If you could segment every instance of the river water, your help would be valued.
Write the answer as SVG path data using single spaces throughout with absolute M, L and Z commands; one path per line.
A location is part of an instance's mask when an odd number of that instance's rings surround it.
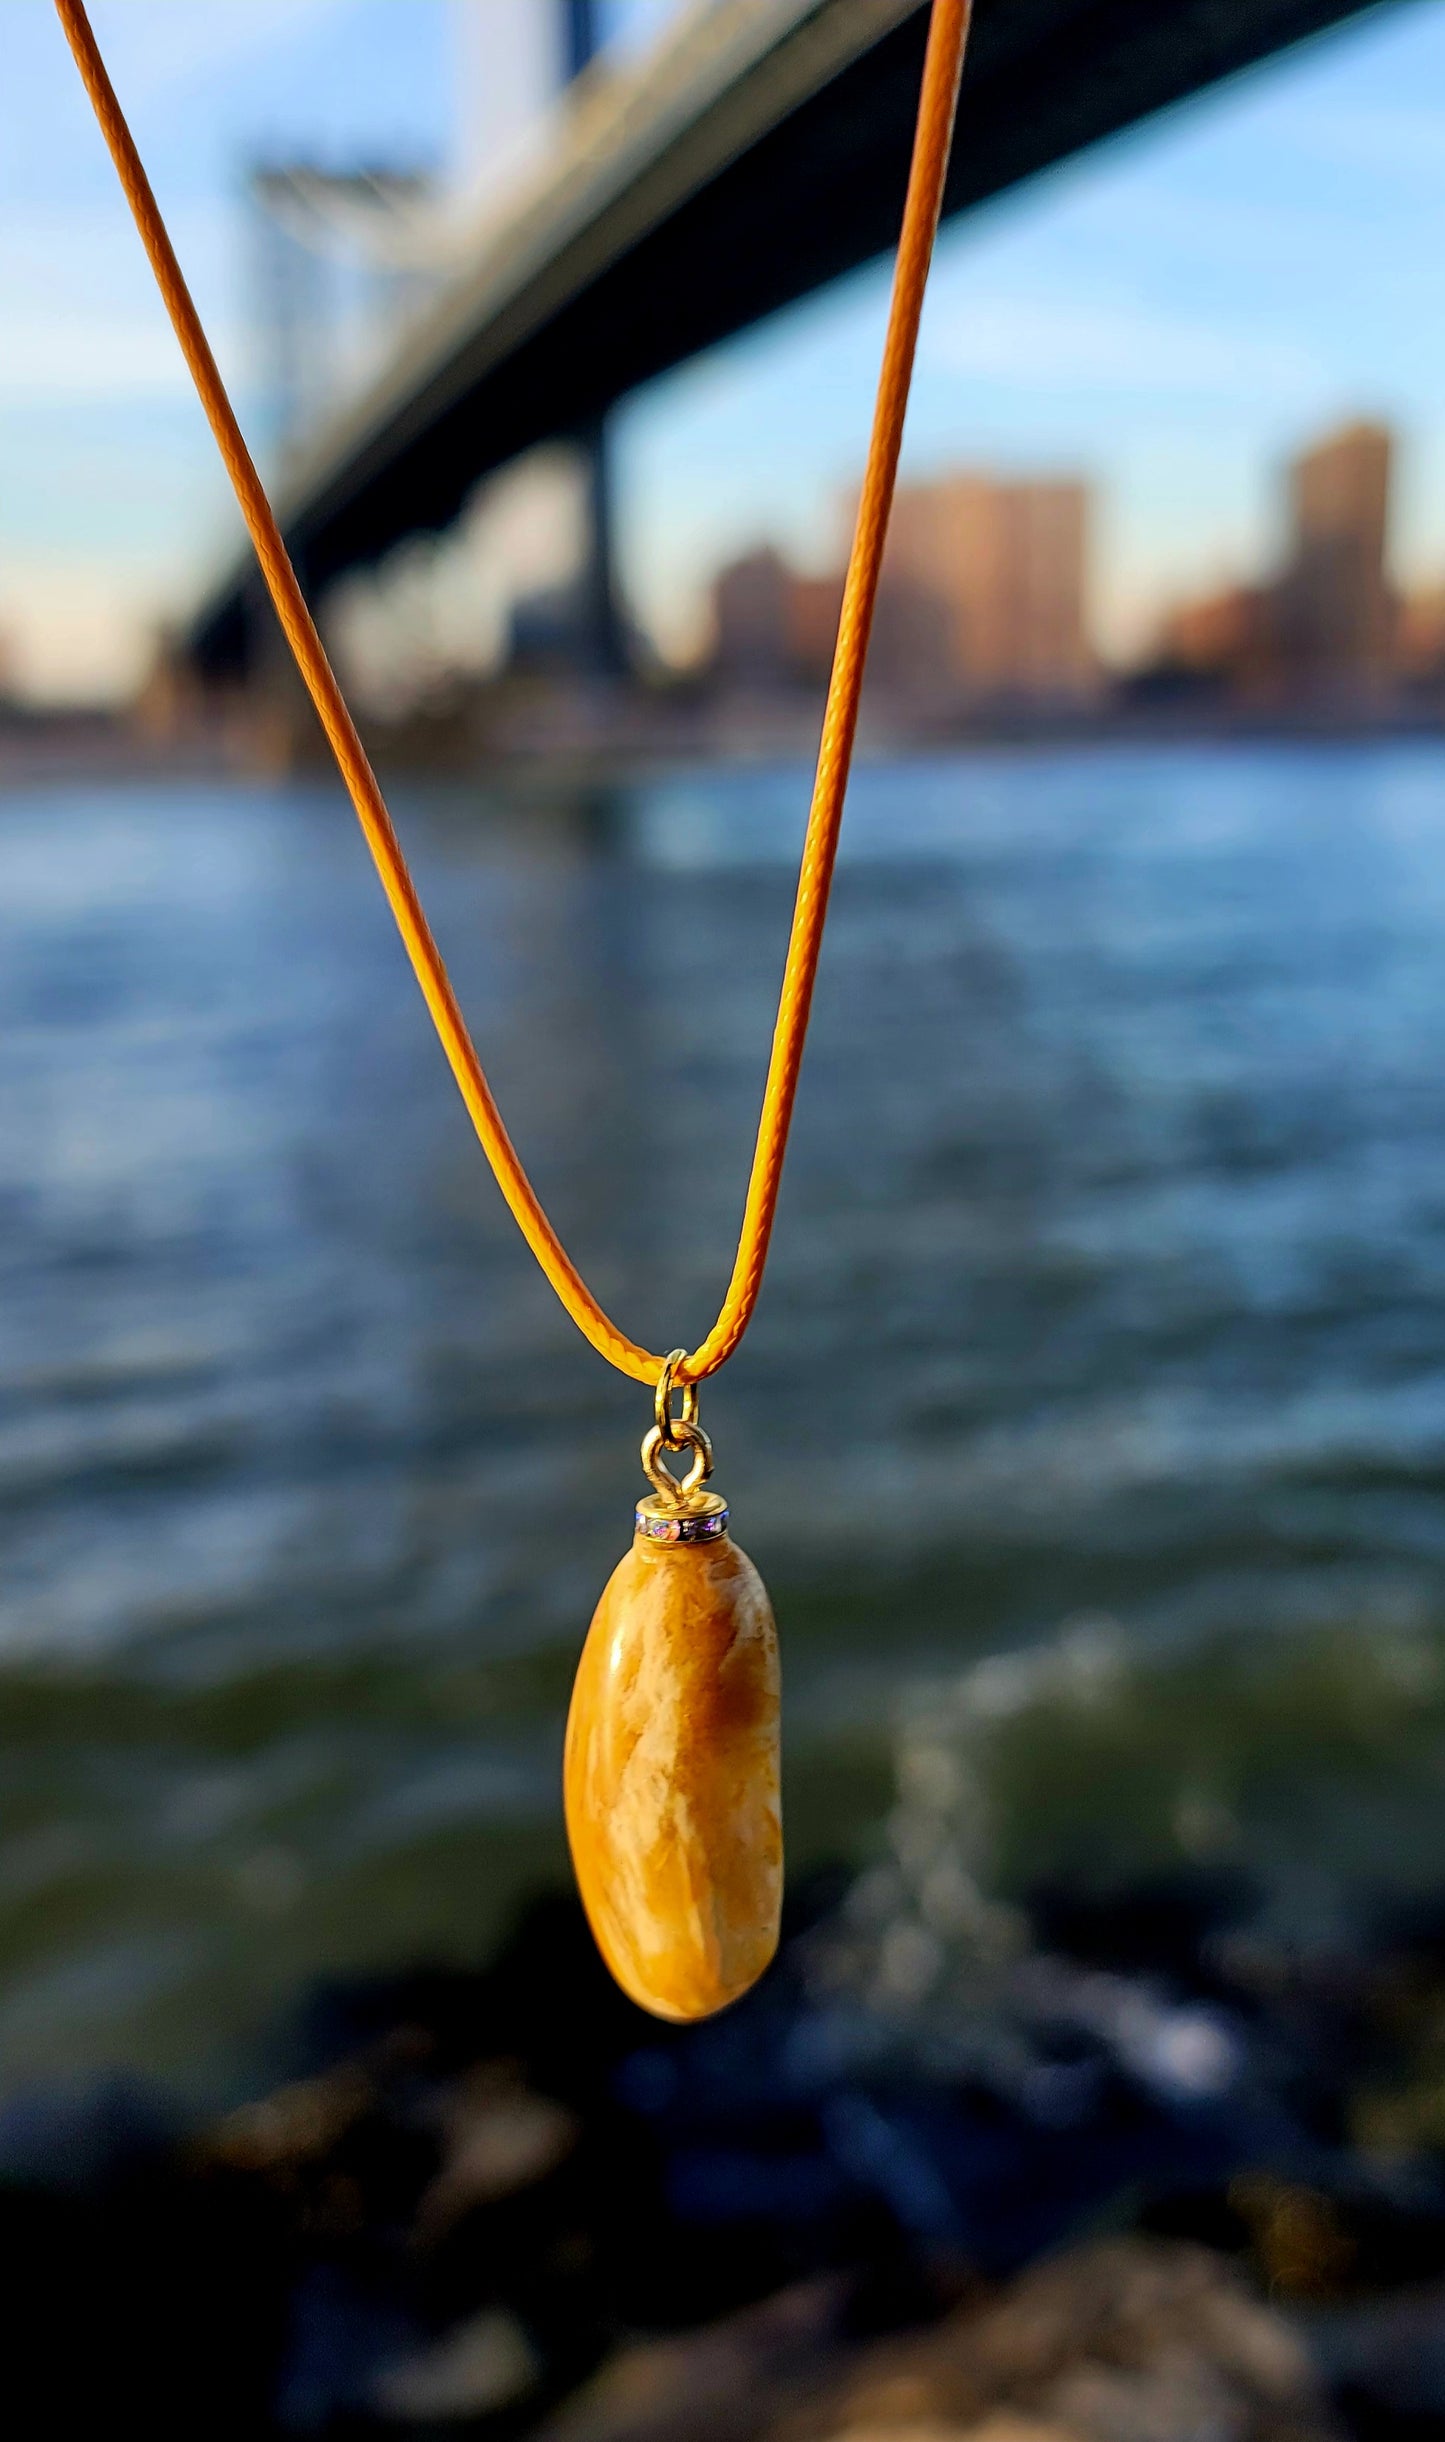
M 703 1401 L 739 1534 L 773 1585 L 784 1634 L 792 1855 L 868 1855 L 892 1806 L 895 1722 L 971 1672 L 997 1725 L 989 1868 L 1001 1881 L 1149 1873 L 1184 1855 L 1255 1873 L 1308 1923 L 1441 1878 L 1445 1831 L 1445 748 L 1415 745 L 975 753 L 867 768 L 856 781 L 770 1275 L 747 1348 Z M 560 1873 L 559 1727 L 580 1633 L 628 1530 L 647 1400 L 584 1347 L 533 1270 L 476 1149 L 336 790 L 186 782 L 13 790 L 0 812 L 0 2069 L 7 2079 L 115 2062 L 210 2077 L 317 1971 L 482 1950 L 521 1891 Z M 653 1346 L 696 1339 L 712 1318 L 734 1239 L 807 798 L 803 770 L 656 777 L 586 792 L 405 789 L 396 812 L 503 1107 L 561 1231 L 611 1310 Z M 1013 1680 L 977 1676 L 987 1655 L 1025 1657 Z

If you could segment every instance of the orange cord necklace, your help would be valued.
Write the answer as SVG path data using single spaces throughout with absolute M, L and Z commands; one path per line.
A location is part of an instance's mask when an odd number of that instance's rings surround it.
M 687 2021 L 724 2007 L 757 1979 L 776 1949 L 781 1899 L 778 1659 L 773 1615 L 756 1569 L 729 1537 L 724 1500 L 705 1488 L 713 1452 L 697 1418 L 697 1385 L 731 1357 L 751 1321 L 766 1261 L 819 959 L 927 276 L 942 200 L 972 0 L 932 0 L 913 152 L 867 458 L 852 542 L 774 1035 L 735 1262 L 717 1321 L 696 1350 L 658 1357 L 620 1331 L 592 1294 L 557 1236 L 509 1137 L 433 937 L 375 776 L 324 649 L 213 356 L 81 0 L 55 3 L 245 521 L 281 626 L 329 741 L 433 1022 L 486 1156 L 525 1239 L 562 1304 L 589 1342 L 621 1372 L 655 1386 L 655 1420 L 641 1451 L 653 1492 L 637 1504 L 634 1541 L 607 1585 L 583 1650 L 568 1720 L 564 1782 L 568 1832 L 581 1893 L 601 1952 L 624 1989 L 657 2016 Z M 663 1462 L 663 1452 L 692 1453 L 681 1481 Z
M 718 1370 L 736 1349 L 752 1318 L 765 1266 L 821 945 L 854 737 L 867 646 L 899 453 L 923 297 L 939 214 L 971 0 L 933 0 L 915 141 L 870 441 L 850 558 L 768 1073 L 735 1263 L 718 1318 L 705 1340 L 675 1368 L 678 1383 L 700 1381 Z M 532 1252 L 574 1323 L 609 1362 L 638 1381 L 656 1384 L 664 1360 L 624 1334 L 600 1306 L 560 1242 L 508 1135 L 419 899 L 379 786 L 318 634 L 216 364 L 81 0 L 55 0 L 58 12 L 250 534 L 276 613 L 333 751 L 430 1014 L 491 1168 Z

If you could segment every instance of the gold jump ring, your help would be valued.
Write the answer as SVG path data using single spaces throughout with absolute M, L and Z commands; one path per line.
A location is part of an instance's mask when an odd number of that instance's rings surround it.
M 672 1507 L 682 1503 L 705 1483 L 712 1470 L 713 1454 L 709 1436 L 695 1421 L 684 1417 L 673 1421 L 674 1440 L 666 1439 L 659 1425 L 648 1430 L 641 1446 L 642 1467 L 656 1492 Z M 691 1448 L 693 1456 L 686 1473 L 680 1478 L 674 1476 L 663 1463 L 663 1450 Z
M 655 1427 L 663 1447 L 675 1451 L 691 1446 L 688 1428 L 698 1429 L 698 1385 L 694 1382 L 675 1385 L 676 1369 L 686 1355 L 686 1349 L 676 1348 L 665 1358 L 655 1389 Z M 672 1398 L 675 1387 L 680 1391 L 682 1406 L 677 1417 L 672 1414 Z

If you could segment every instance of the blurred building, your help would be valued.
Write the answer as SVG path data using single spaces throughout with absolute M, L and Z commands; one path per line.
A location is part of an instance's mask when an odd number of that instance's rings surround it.
M 948 715 L 980 704 L 1074 705 L 1091 693 L 1096 675 L 1086 618 L 1089 493 L 1075 481 L 1004 481 L 961 471 L 930 483 L 902 487 L 896 495 L 870 647 L 870 684 L 920 712 Z M 774 548 L 765 545 L 721 570 L 713 589 L 714 667 L 721 677 L 755 685 L 821 681 L 830 666 L 842 593 L 843 575 L 799 576 Z
M 1272 593 L 1272 642 L 1281 690 L 1294 699 L 1372 702 L 1390 691 L 1396 614 L 1386 573 L 1393 439 L 1384 425 L 1359 420 L 1326 437 L 1295 459 L 1288 471 L 1291 534 L 1286 565 Z
M 948 692 L 969 703 L 1073 704 L 1092 692 L 1096 669 L 1086 626 L 1090 499 L 1088 487 L 1078 480 L 998 480 L 981 473 L 957 472 L 931 483 L 903 486 L 896 499 L 885 561 L 879 644 L 882 661 L 889 656 L 891 624 L 915 687 Z
M 1327 435 L 1295 458 L 1286 470 L 1287 528 L 1283 562 L 1276 575 L 1260 584 L 1231 586 L 1177 607 L 1163 620 L 1149 662 L 1133 684 L 1142 697 L 1211 696 L 1265 709 L 1367 710 L 1387 703 L 1399 685 L 1403 621 L 1387 575 L 1394 436 L 1381 424 L 1357 420 Z M 1420 613 L 1416 658 L 1428 658 L 1428 616 Z
M 736 683 L 765 686 L 784 683 L 793 675 L 790 652 L 789 593 L 796 580 L 786 561 L 774 547 L 762 545 L 721 569 L 714 582 L 712 598 L 714 642 L 712 663 L 720 676 Z
M 1183 671 L 1204 675 L 1244 669 L 1259 652 L 1265 624 L 1266 596 L 1262 587 L 1233 586 L 1178 608 L 1168 616 L 1159 635 L 1162 656 Z
M 713 640 L 710 665 L 717 676 L 731 683 L 764 689 L 825 683 L 831 666 L 843 591 L 842 571 L 819 575 L 800 575 L 773 546 L 763 544 L 721 569 L 713 582 L 711 601 Z
M 1402 686 L 1409 697 L 1435 704 L 1445 703 L 1445 585 L 1406 598 L 1400 605 L 1396 629 L 1395 658 Z
M 841 570 L 819 576 L 793 576 L 788 592 L 788 643 L 792 666 L 799 679 L 814 685 L 825 683 L 831 670 L 843 595 L 843 575 Z
M 1234 585 L 1176 607 L 1163 620 L 1149 660 L 1134 689 L 1145 699 L 1244 697 L 1258 691 L 1270 659 L 1270 594 L 1265 586 Z

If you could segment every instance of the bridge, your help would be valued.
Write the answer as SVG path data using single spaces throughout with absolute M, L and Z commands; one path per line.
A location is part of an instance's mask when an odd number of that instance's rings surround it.
M 401 333 L 390 361 L 294 464 L 277 504 L 288 545 L 313 596 L 347 570 L 374 562 L 406 535 L 448 526 L 480 479 L 537 442 L 588 431 L 626 393 L 890 248 L 901 210 L 926 28 L 924 0 L 717 0 L 686 12 L 668 39 L 633 69 L 582 78 L 543 168 L 475 238 L 432 306 Z M 978 0 L 944 213 L 961 214 L 1102 139 L 1380 0 Z M 251 665 L 265 615 L 249 558 L 239 558 L 195 617 L 182 649 L 202 677 L 238 676 Z

